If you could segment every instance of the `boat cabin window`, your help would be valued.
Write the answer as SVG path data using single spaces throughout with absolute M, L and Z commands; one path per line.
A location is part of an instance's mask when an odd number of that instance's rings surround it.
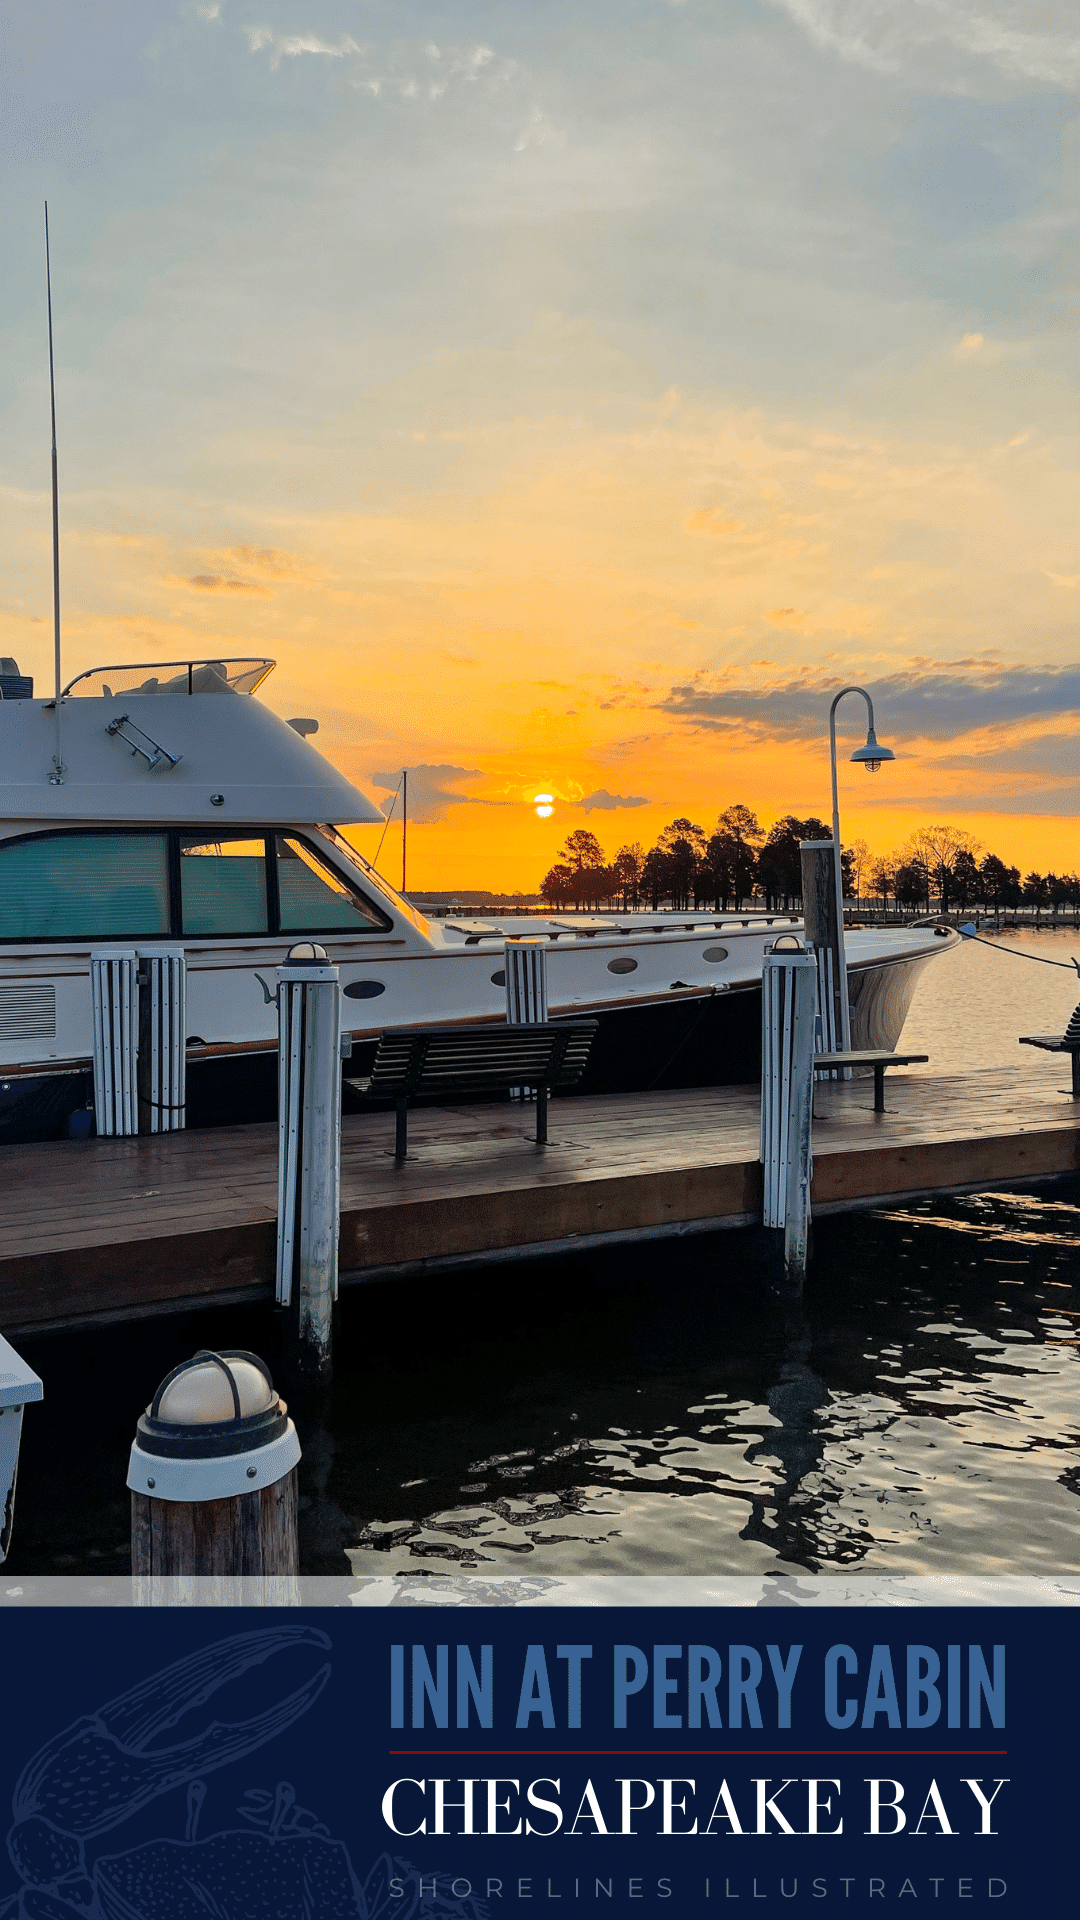
M 91 833 L 52 833 L 0 844 L 0 940 L 159 937 L 170 933 L 168 835 L 153 832 Z
M 346 887 L 337 874 L 300 840 L 280 834 L 275 836 L 276 874 L 281 932 L 324 932 L 386 926 L 387 922 L 372 904 Z
M 0 842 L 0 941 L 145 939 L 151 937 L 216 938 L 386 931 L 393 923 L 378 903 L 352 888 L 302 837 L 281 831 L 225 833 L 212 839 L 191 828 L 184 830 L 57 831 Z
M 180 839 L 180 875 L 182 926 L 184 935 L 224 935 L 268 933 L 267 885 L 265 840 L 236 837 L 203 841 L 181 834 Z

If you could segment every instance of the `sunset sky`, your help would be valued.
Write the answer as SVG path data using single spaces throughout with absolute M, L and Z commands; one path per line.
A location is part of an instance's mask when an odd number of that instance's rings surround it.
M 1073 0 L 176 0 L 4 0 L 0 477 L 0 650 L 51 690 L 49 457 L 42 200 L 51 203 L 66 667 L 201 654 L 271 653 L 279 663 L 263 695 L 279 713 L 318 716 L 320 748 L 381 804 L 410 767 L 410 885 L 534 889 L 570 829 L 589 826 L 609 854 L 686 813 L 709 830 L 732 801 L 776 816 L 828 812 L 828 701 L 847 680 L 868 686 L 896 762 L 875 776 L 843 766 L 844 833 L 887 852 L 916 827 L 947 819 L 1022 868 L 1076 867 L 1080 671 L 1075 407 L 1076 95 L 1080 49 Z M 862 702 L 841 707 L 846 752 L 863 740 Z M 400 877 L 393 826 L 380 865 Z M 556 796 L 549 821 L 530 805 L 541 790 Z

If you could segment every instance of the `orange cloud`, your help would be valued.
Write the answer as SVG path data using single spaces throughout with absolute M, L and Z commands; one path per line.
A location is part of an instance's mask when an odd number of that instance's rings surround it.
M 722 806 L 744 800 L 767 822 L 783 813 L 828 809 L 827 690 L 855 677 L 880 697 L 879 730 L 905 753 L 873 783 L 844 766 L 845 824 L 885 852 L 924 817 L 1013 816 L 1017 830 L 973 828 L 1005 858 L 1058 867 L 1075 863 L 1075 821 L 1067 819 L 1061 738 L 1033 683 L 1029 704 L 1005 713 L 975 696 L 996 669 L 982 648 L 991 635 L 1003 662 L 1074 659 L 1072 527 L 1064 444 L 1037 435 L 999 459 L 986 432 L 920 432 L 906 417 L 891 436 L 822 437 L 818 419 L 802 422 L 669 395 L 621 401 L 618 427 L 530 407 L 472 427 L 484 370 L 479 355 L 459 452 L 445 482 L 414 483 L 396 467 L 377 511 L 343 512 L 326 476 L 341 466 L 313 448 L 303 512 L 232 504 L 219 550 L 177 535 L 173 499 L 160 503 L 162 530 L 123 547 L 107 527 L 85 529 L 66 578 L 65 640 L 73 672 L 101 660 L 277 653 L 280 665 L 261 696 L 283 716 L 312 711 L 322 722 L 317 746 L 366 788 L 373 767 L 449 766 L 478 770 L 456 804 L 409 842 L 416 885 L 535 886 L 593 794 L 651 798 L 632 813 L 590 811 L 610 854 L 624 837 L 648 841 L 683 812 L 710 828 Z M 942 687 L 915 688 L 902 713 L 896 677 L 978 656 L 941 729 Z M 382 422 L 370 411 L 345 423 L 357 456 L 386 449 L 406 408 L 396 389 Z M 48 624 L 22 627 L 8 649 L 45 684 L 51 675 Z M 153 506 L 141 492 L 114 506 L 118 526 L 148 525 Z M 48 573 L 35 547 L 35 597 L 26 596 L 27 621 L 48 614 Z M 292 444 L 258 450 L 264 464 L 303 461 Z M 540 822 L 530 802 L 536 790 L 557 794 L 553 817 Z M 836 467 L 851 487 L 821 487 L 815 477 Z M 1039 819 L 1045 852 L 1035 853 L 1031 820 Z M 442 368 L 438 405 L 451 408 Z
M 719 509 L 711 508 L 701 510 L 689 516 L 686 525 L 688 531 L 715 537 L 745 531 L 745 522 L 739 520 L 723 518 Z

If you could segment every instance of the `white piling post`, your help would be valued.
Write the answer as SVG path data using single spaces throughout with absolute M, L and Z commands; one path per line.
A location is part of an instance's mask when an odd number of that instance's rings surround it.
M 139 1024 L 138 1029 L 138 1082 L 139 1132 L 151 1134 L 184 1129 L 186 1122 L 186 959 L 182 946 L 158 946 L 138 949 Z
M 0 1566 L 5 1562 L 11 1539 L 18 1463 L 24 1405 L 43 1398 L 42 1381 L 0 1335 Z
M 325 1374 L 331 1365 L 332 1309 L 337 1296 L 340 1205 L 341 1094 L 340 1083 L 341 1037 L 339 974 L 322 949 L 305 943 L 291 952 L 285 965 L 276 969 L 279 1028 L 279 1112 L 277 1302 L 295 1312 L 301 1368 Z
M 508 1024 L 534 1024 L 547 1022 L 547 959 L 549 942 L 544 938 L 531 937 L 506 941 L 504 946 L 507 1019 Z
M 540 1024 L 547 1022 L 547 973 L 548 941 L 541 936 L 507 940 L 504 945 L 505 991 L 507 1024 Z M 515 1087 L 510 1089 L 511 1099 L 521 1099 L 529 1094 L 530 1089 Z
M 93 1051 L 95 1120 L 98 1136 L 126 1136 L 138 1133 L 138 1104 L 137 1071 L 139 1010 L 137 976 L 137 956 L 134 950 L 113 949 L 91 950 L 90 967 L 93 1020 Z
M 817 1006 L 817 960 L 810 950 L 774 950 L 766 955 L 763 974 L 762 1080 L 760 1156 L 763 1166 L 763 1225 L 783 1234 L 783 1291 L 797 1295 L 802 1292 L 808 1258 L 812 1164 L 813 1063 Z

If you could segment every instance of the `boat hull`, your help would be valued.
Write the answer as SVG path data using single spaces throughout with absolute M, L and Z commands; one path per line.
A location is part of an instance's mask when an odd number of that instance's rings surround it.
M 588 1011 L 598 1026 L 587 1069 L 575 1092 L 585 1094 L 647 1091 L 651 1089 L 757 1083 L 761 1072 L 761 989 L 757 984 L 727 992 Z M 188 1063 L 187 1122 L 195 1129 L 275 1119 L 277 1097 L 277 1057 L 266 1051 Z M 929 950 L 917 955 L 853 967 L 849 974 L 853 1047 L 893 1048 L 899 1039 L 920 974 L 936 953 Z M 92 1075 L 86 1072 L 0 1081 L 0 1144 L 62 1137 L 71 1132 L 70 1114 L 92 1101 Z M 353 1084 L 369 1072 L 377 1041 L 359 1041 L 343 1070 L 343 1097 L 347 1110 L 360 1110 L 372 1104 Z

